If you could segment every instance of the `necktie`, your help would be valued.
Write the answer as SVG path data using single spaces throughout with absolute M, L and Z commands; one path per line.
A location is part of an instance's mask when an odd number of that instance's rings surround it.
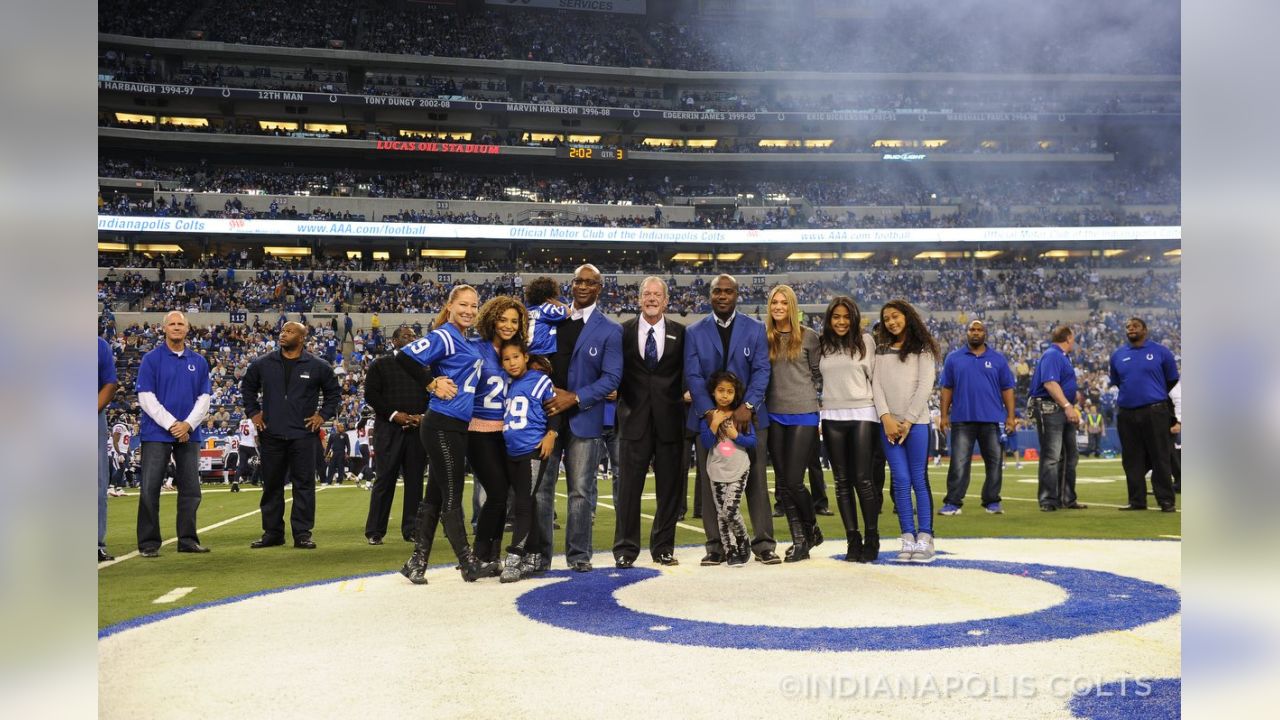
M 656 343 L 654 335 L 654 328 L 650 327 L 648 333 L 644 351 L 644 358 L 646 366 L 650 371 L 655 369 L 658 361 L 658 357 Z

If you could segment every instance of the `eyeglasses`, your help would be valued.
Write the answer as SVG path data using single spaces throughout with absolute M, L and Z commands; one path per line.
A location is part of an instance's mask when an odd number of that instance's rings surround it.
M 585 278 L 575 278 L 571 281 L 573 285 L 595 286 L 603 284 L 599 281 Z

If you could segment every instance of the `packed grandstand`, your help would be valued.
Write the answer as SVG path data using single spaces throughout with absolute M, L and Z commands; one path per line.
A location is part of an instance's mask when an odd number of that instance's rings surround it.
M 789 282 L 814 324 L 832 295 L 849 294 L 869 316 L 889 299 L 902 296 L 922 308 L 935 335 L 951 348 L 961 345 L 967 318 L 990 319 L 992 342 L 1014 365 L 1020 398 L 1052 326 L 1066 321 L 1077 328 L 1076 362 L 1091 401 L 1107 406 L 1106 356 L 1124 340 L 1123 319 L 1136 312 L 1150 319 L 1153 338 L 1180 353 L 1180 66 L 1176 8 L 1144 7 L 1141 17 L 1098 0 L 1006 14 L 995 1 L 965 3 L 966 17 L 925 3 L 799 3 L 783 18 L 761 3 L 650 1 L 642 14 L 551 10 L 472 0 L 423 3 L 323 0 L 302 13 L 281 0 L 172 3 L 111 0 L 99 12 L 99 298 L 102 331 L 114 350 L 124 390 L 111 406 L 112 419 L 131 423 L 139 410 L 127 375 L 158 338 L 158 313 L 178 308 L 191 314 L 195 346 L 210 359 L 214 378 L 213 426 L 226 433 L 241 417 L 237 381 L 251 358 L 271 347 L 283 318 L 310 322 L 312 351 L 344 368 L 342 420 L 359 418 L 363 368 L 389 348 L 387 328 L 399 322 L 428 324 L 453 283 L 466 280 L 487 297 L 518 293 L 531 278 L 549 274 L 563 285 L 578 262 L 593 262 L 607 276 L 600 307 L 619 318 L 637 312 L 638 282 L 648 274 L 670 279 L 672 313 L 694 318 L 709 312 L 707 285 L 721 271 L 740 277 L 744 310 L 759 314 L 770 286 Z M 494 226 L 637 229 L 627 242 L 591 235 L 499 235 Z M 131 225 L 118 218 L 206 218 L 207 225 Z M 1117 33 L 1106 37 L 1072 32 L 1101 18 Z M 412 235 L 366 229 L 393 223 L 425 228 Z M 668 230 L 737 231 L 728 235 L 659 235 Z M 1035 230 L 1035 236 L 991 234 L 992 228 Z M 810 237 L 778 233 L 815 229 L 834 232 Z M 844 228 L 885 234 L 842 236 Z

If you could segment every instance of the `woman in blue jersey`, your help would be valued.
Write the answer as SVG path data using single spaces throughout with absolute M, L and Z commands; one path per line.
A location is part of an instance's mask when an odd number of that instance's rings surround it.
M 768 449 L 774 471 L 778 495 L 788 520 L 793 545 L 786 552 L 784 562 L 794 562 L 808 559 L 810 549 L 824 541 L 817 524 L 813 500 L 804 482 L 804 474 L 817 439 L 822 382 L 818 335 L 802 323 L 797 297 L 791 287 L 779 284 L 769 295 L 769 314 L 765 322 L 771 368 L 770 380 L 766 396 L 769 414 Z
M 479 337 L 472 340 L 483 363 L 474 396 L 474 411 L 469 425 L 467 456 L 476 479 L 485 492 L 485 500 L 476 526 L 475 553 L 479 561 L 495 564 L 502 546 L 501 542 L 506 518 L 509 482 L 506 450 L 503 438 L 504 403 L 507 381 L 499 356 L 499 348 L 507 341 L 525 342 L 525 329 L 528 325 L 528 315 L 524 306 L 513 297 L 498 296 L 491 299 L 480 308 L 475 326 Z M 497 570 L 496 564 L 487 567 Z
M 397 356 L 399 362 L 432 366 L 435 397 L 421 423 L 421 435 L 428 454 L 429 477 L 425 496 L 418 510 L 414 553 L 400 571 L 414 584 L 426 584 L 424 574 L 434 536 L 437 519 L 444 525 L 445 533 L 457 557 L 464 580 L 472 581 L 486 574 L 486 570 L 474 554 L 468 540 L 461 504 L 468 436 L 467 428 L 473 414 L 475 394 L 483 363 L 475 345 L 464 336 L 475 322 L 478 312 L 478 295 L 472 286 L 458 285 L 453 288 L 432 332 L 401 349 Z

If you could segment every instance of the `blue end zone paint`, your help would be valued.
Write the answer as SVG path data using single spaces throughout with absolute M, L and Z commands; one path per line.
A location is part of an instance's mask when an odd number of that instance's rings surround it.
M 546 575 L 567 579 L 529 592 L 517 599 L 517 609 L 527 617 L 546 624 L 588 634 L 703 647 L 808 651 L 898 651 L 1033 643 L 1130 629 L 1168 617 L 1180 611 L 1180 595 L 1169 587 L 1112 573 L 1040 564 L 938 558 L 932 565 L 902 565 L 904 572 L 927 572 L 930 567 L 970 569 L 1038 580 L 1056 585 L 1068 593 L 1066 601 L 1049 608 L 1011 617 L 936 624 L 883 627 L 835 627 L 799 628 L 719 623 L 656 615 L 624 608 L 614 597 L 618 589 L 659 576 L 659 571 L 635 567 L 622 572 L 602 571 L 585 574 L 557 570 Z
M 1154 680 L 1129 680 L 1104 684 L 1074 697 L 1068 705 L 1074 717 L 1090 720 L 1175 720 L 1181 717 L 1181 679 L 1158 679 Z

